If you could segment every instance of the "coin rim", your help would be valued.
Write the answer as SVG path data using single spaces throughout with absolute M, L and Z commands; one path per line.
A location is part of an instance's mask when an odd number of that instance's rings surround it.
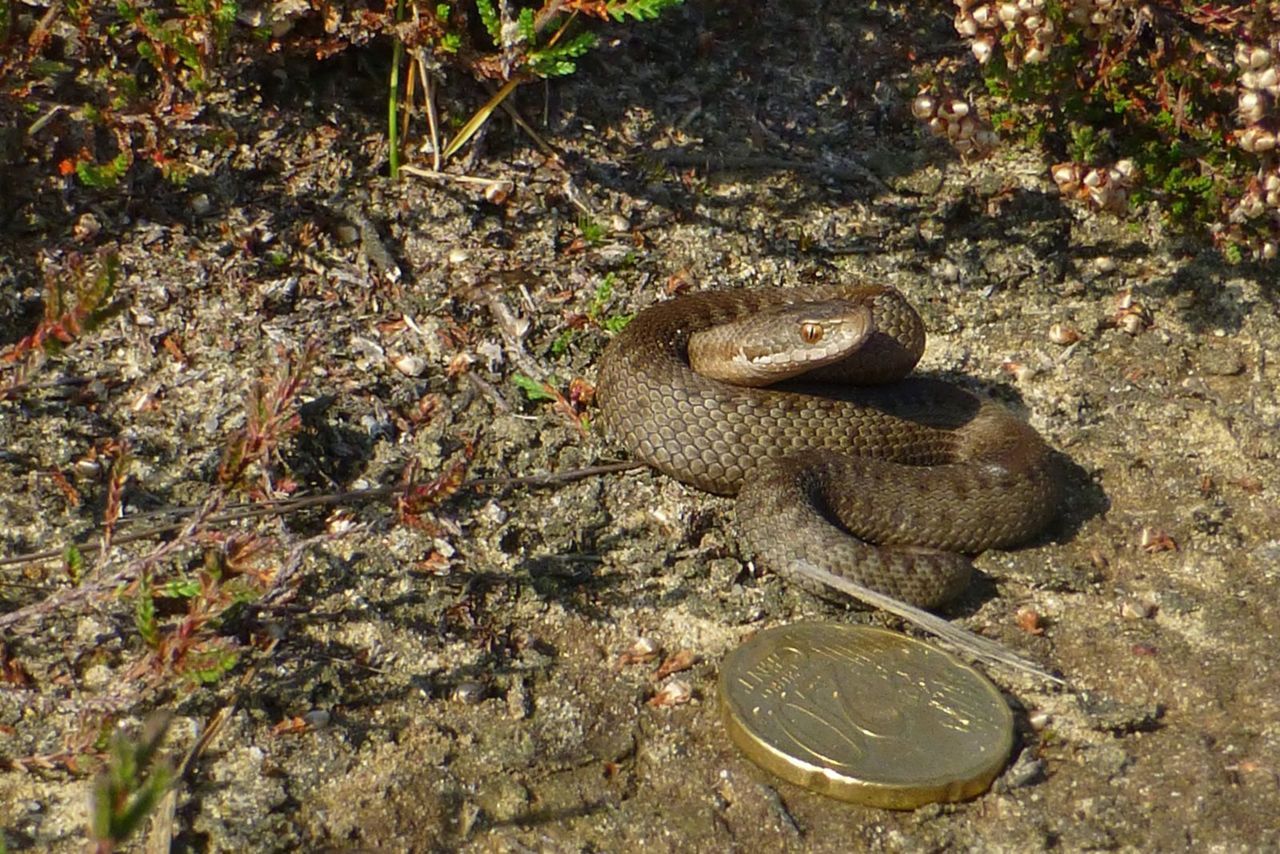
M 744 754 L 756 764 L 788 782 L 839 800 L 888 809 L 909 810 L 932 803 L 964 801 L 985 792 L 1007 763 L 1014 745 L 1014 723 L 1012 710 L 996 686 L 979 671 L 947 652 L 901 633 L 882 628 L 816 621 L 805 621 L 762 630 L 727 654 L 721 664 L 718 684 L 722 720 L 730 738 Z M 733 667 L 735 658 L 740 658 L 755 644 L 775 642 L 771 638 L 789 631 L 815 629 L 846 635 L 869 634 L 887 635 L 899 641 L 923 645 L 933 653 L 944 657 L 954 667 L 966 673 L 989 692 L 1002 711 L 1004 739 L 992 750 L 990 762 L 979 765 L 974 773 L 966 778 L 908 784 L 879 782 L 852 777 L 802 760 L 785 752 L 748 726 L 742 709 L 737 709 L 727 685 L 727 675 L 741 669 Z

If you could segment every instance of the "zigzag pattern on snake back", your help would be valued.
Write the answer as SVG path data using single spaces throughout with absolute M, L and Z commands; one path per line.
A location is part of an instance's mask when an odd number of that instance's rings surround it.
M 820 587 L 804 573 L 809 563 L 911 604 L 931 608 L 957 595 L 967 585 L 971 567 L 966 555 L 1022 542 L 1038 534 L 1055 515 L 1060 487 L 1049 448 L 1036 432 L 1001 406 L 940 381 L 904 378 L 923 352 L 923 322 L 897 291 L 880 285 L 707 292 L 677 298 L 642 311 L 611 343 L 600 361 L 597 397 L 606 431 L 639 459 L 684 483 L 712 492 L 738 496 L 735 513 L 743 543 L 765 565 L 811 588 Z M 875 331 L 853 358 L 819 372 L 823 382 L 759 388 L 738 387 L 704 377 L 690 368 L 687 352 L 690 335 L 729 321 L 799 301 L 844 299 L 870 307 Z

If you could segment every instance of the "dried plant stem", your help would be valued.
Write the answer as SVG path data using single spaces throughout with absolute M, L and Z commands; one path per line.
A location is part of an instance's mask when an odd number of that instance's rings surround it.
M 427 70 L 425 51 L 420 48 L 416 51 L 417 66 L 423 89 L 424 104 L 428 125 L 432 154 L 432 171 L 439 172 L 442 163 L 438 119 L 435 100 L 435 92 L 431 76 Z
M 514 105 L 504 101 L 501 106 L 515 124 L 529 136 L 539 150 L 548 157 L 558 159 L 558 153 L 555 148 L 533 129 L 531 125 L 522 117 Z
M 487 121 L 493 112 L 515 89 L 523 81 L 519 78 L 513 78 L 505 83 L 467 122 L 447 145 L 441 156 L 446 160 L 455 153 L 473 137 Z
M 134 581 L 153 566 L 174 553 L 188 547 L 195 534 L 209 523 L 209 518 L 215 514 L 221 495 L 217 493 L 182 523 L 169 526 L 168 530 L 180 529 L 181 533 L 174 539 L 160 545 L 147 554 L 128 563 L 117 572 L 107 577 L 89 581 L 78 586 L 59 590 L 33 605 L 0 615 L 0 630 L 7 629 L 36 617 L 44 616 L 104 594 L 122 585 Z M 10 563 L 22 561 L 18 559 L 8 559 Z M 87 544 L 84 550 L 91 551 L 92 547 Z M 57 551 L 52 556 L 60 556 L 63 552 Z
M 866 166 L 848 158 L 840 158 L 831 162 L 819 162 L 772 156 L 752 155 L 738 155 L 710 152 L 693 152 L 682 150 L 674 150 L 643 155 L 668 166 L 677 167 L 699 168 L 709 171 L 787 171 L 812 174 L 837 180 L 862 180 L 872 184 L 884 192 L 894 192 L 892 188 Z
M 403 491 L 405 487 L 397 485 L 308 496 L 243 505 L 215 513 L 206 511 L 208 504 L 198 508 L 186 507 L 168 509 L 165 513 L 189 513 L 204 514 L 196 517 L 202 525 L 213 525 L 258 518 L 286 515 L 317 507 L 352 504 L 389 498 Z M 510 487 L 534 487 L 569 482 L 593 476 L 624 471 L 640 467 L 640 463 L 620 462 L 586 467 L 562 472 L 528 476 L 480 478 L 467 481 L 459 487 L 460 491 Z M 111 543 L 116 546 L 149 539 L 177 530 L 185 531 L 174 542 L 182 540 L 191 531 L 192 519 L 152 526 L 145 530 L 116 535 Z M 42 551 L 0 559 L 0 568 L 27 563 L 62 558 L 64 549 L 50 549 Z M 86 543 L 78 548 L 84 554 L 94 554 L 100 549 L 96 543 Z M 0 629 L 4 626 L 7 614 L 0 617 Z

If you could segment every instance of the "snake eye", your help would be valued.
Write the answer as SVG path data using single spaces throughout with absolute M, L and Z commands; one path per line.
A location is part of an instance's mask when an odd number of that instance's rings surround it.
M 801 325 L 801 336 L 803 341 L 810 344 L 814 344 L 822 339 L 824 332 L 823 328 L 820 323 L 806 322 Z

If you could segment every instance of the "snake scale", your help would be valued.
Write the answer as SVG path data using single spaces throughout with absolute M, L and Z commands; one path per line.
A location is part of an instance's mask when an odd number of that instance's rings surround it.
M 971 555 L 988 548 L 1013 546 L 1038 534 L 1055 515 L 1060 487 L 1050 451 L 1038 434 L 1003 407 L 939 380 L 906 377 L 924 350 L 923 321 L 895 289 L 878 286 L 847 286 L 702 292 L 673 299 L 644 310 L 610 343 L 600 362 L 596 397 L 606 431 L 641 461 L 685 483 L 713 493 L 737 496 L 735 514 L 742 543 L 766 566 L 812 589 L 822 588 L 804 569 L 812 564 L 910 604 L 930 608 L 955 597 L 968 584 Z M 693 371 L 689 359 L 690 337 L 735 321 L 813 301 L 845 302 L 870 318 L 870 330 L 855 353 L 805 379 L 767 388 L 734 386 Z M 822 336 L 811 323 L 796 338 Z M 765 325 L 781 329 L 788 322 L 784 313 Z M 728 357 L 745 358 L 731 343 Z

